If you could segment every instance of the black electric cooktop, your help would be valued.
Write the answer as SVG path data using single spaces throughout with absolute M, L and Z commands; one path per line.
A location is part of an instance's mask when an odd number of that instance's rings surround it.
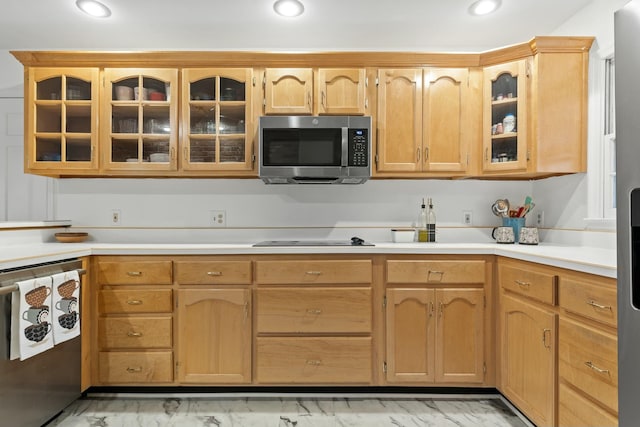
M 357 237 L 354 237 L 349 240 L 275 240 L 258 242 L 252 246 L 255 247 L 273 247 L 292 246 L 296 247 L 305 246 L 376 246 L 373 244 L 365 241 Z

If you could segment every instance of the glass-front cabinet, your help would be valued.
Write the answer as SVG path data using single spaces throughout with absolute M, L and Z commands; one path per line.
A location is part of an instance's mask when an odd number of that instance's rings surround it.
M 483 171 L 522 171 L 527 169 L 527 69 L 527 59 L 501 64 L 484 68 L 484 109 L 483 142 Z
M 52 175 L 70 173 L 74 171 L 90 172 L 98 167 L 97 149 L 96 145 L 97 141 L 98 107 L 97 102 L 99 91 L 98 78 L 99 72 L 98 68 L 29 68 L 28 83 L 26 129 L 27 136 L 26 153 L 27 158 L 26 167 L 33 170 L 46 170 Z
M 251 91 L 252 69 L 220 69 L 184 69 L 182 79 L 182 153 L 181 166 L 183 170 L 199 170 L 236 171 L 251 170 L 252 166 L 251 105 Z
M 177 141 L 178 129 L 176 92 L 179 72 L 175 69 L 127 69 L 105 68 L 104 77 L 103 112 L 101 118 L 101 135 L 104 170 L 177 170 Z

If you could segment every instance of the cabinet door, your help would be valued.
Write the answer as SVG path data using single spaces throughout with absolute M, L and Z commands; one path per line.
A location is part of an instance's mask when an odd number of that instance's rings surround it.
M 483 167 L 483 171 L 525 171 L 527 167 L 528 148 L 527 131 L 527 114 L 528 64 L 527 59 L 488 67 L 484 69 Z
M 251 87 L 252 69 L 184 69 L 182 80 L 182 120 L 183 126 L 181 167 L 185 170 L 251 170 L 252 166 L 251 107 Z
M 436 382 L 457 383 L 483 383 L 484 376 L 484 289 L 436 289 L 436 295 L 437 307 L 436 348 L 435 368 Z
M 26 105 L 27 112 L 26 147 L 26 169 L 38 170 L 45 169 L 54 175 L 58 169 L 61 173 L 76 170 L 95 170 L 98 166 L 97 148 L 98 100 L 99 89 L 97 68 L 30 68 L 28 72 L 27 98 Z
M 377 172 L 411 172 L 422 171 L 422 69 L 380 69 L 378 77 L 378 130 L 377 153 Z
M 503 296 L 501 301 L 502 355 L 502 392 L 532 420 L 536 425 L 549 426 L 554 424 L 555 402 L 555 386 L 556 318 L 555 314 L 525 301 L 507 296 Z
M 323 115 L 365 115 L 365 85 L 366 77 L 364 69 L 318 69 L 318 83 L 316 87 L 315 98 L 318 105 L 318 114 Z
M 264 114 L 268 115 L 272 114 L 311 115 L 313 112 L 313 102 L 312 98 L 313 88 L 313 73 L 311 68 L 285 68 L 281 69 L 266 69 L 264 82 L 265 86 Z
M 168 171 L 177 169 L 177 90 L 178 72 L 174 69 L 108 69 L 104 71 L 105 79 L 103 95 L 103 112 L 101 118 L 101 135 L 104 146 L 102 147 L 104 168 L 108 170 L 133 171 Z
M 386 341 L 387 379 L 388 383 L 432 383 L 435 378 L 434 372 L 435 344 L 435 319 L 434 315 L 435 289 L 413 289 L 393 288 L 387 289 L 386 316 Z
M 179 337 L 178 380 L 184 383 L 251 383 L 251 294 L 249 289 L 184 289 L 178 291 L 178 325 Z
M 469 148 L 469 140 L 471 136 L 469 120 L 468 81 L 468 69 L 434 69 L 424 70 L 423 111 L 423 167 L 424 171 L 445 172 L 463 172 L 467 169 Z

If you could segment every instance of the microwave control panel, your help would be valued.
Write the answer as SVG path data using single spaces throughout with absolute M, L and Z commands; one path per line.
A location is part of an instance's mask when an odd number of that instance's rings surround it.
M 351 129 L 350 127 L 348 135 L 349 140 L 348 149 L 348 162 L 349 166 L 363 167 L 367 167 L 369 163 L 369 137 L 367 129 Z

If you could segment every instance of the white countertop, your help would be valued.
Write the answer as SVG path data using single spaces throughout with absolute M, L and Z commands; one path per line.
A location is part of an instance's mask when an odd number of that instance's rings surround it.
M 516 244 L 504 245 L 493 243 L 407 243 L 373 242 L 374 246 L 287 247 L 253 247 L 250 243 L 236 244 L 119 243 L 108 243 L 88 242 L 84 243 L 33 243 L 22 245 L 8 245 L 0 248 L 0 269 L 19 267 L 39 263 L 92 255 L 186 255 L 255 254 L 459 254 L 498 255 L 614 278 L 616 277 L 617 261 L 616 250 L 549 244 L 530 246 Z

